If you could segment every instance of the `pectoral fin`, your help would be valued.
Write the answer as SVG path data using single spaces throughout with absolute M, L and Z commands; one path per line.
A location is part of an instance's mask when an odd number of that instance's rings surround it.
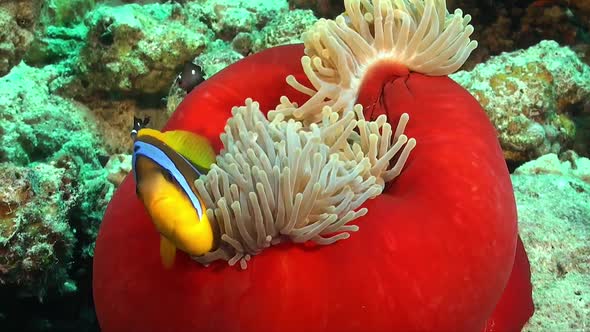
M 160 251 L 162 263 L 165 268 L 171 268 L 174 263 L 176 251 L 176 247 L 171 241 L 166 238 L 162 236 L 161 235 L 160 247 Z

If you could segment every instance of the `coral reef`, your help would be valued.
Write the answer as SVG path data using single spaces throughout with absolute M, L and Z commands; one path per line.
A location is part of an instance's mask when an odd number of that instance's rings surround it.
M 34 297 L 42 300 L 49 296 L 76 292 L 78 281 L 88 278 L 89 265 L 97 230 L 107 204 L 116 187 L 108 181 L 108 172 L 98 164 L 97 155 L 105 152 L 94 119 L 88 108 L 81 104 L 55 94 L 56 88 L 69 81 L 66 68 L 58 65 L 49 65 L 41 69 L 33 68 L 22 63 L 0 80 L 0 88 L 4 91 L 0 99 L 0 166 L 1 170 L 0 193 L 0 248 L 2 260 L 0 266 L 1 291 L 11 293 L 20 298 Z M 12 314 L 6 318 L 12 321 Z
M 555 41 L 544 41 L 526 50 L 522 50 L 511 53 L 505 53 L 477 66 L 473 70 L 456 73 L 451 77 L 471 92 L 484 108 L 499 132 L 499 138 L 507 160 L 512 161 L 527 161 L 544 154 L 562 152 L 572 146 L 576 131 L 570 112 L 571 108 L 590 98 L 590 66 L 583 63 L 570 48 L 560 47 Z
M 233 63 L 248 55 L 271 47 L 302 42 L 301 35 L 316 19 L 312 12 L 308 10 L 298 10 L 286 11 L 281 5 L 280 10 L 271 11 L 277 15 L 271 16 L 263 16 L 267 20 L 267 24 L 259 30 L 240 31 L 229 41 L 222 39 L 218 39 L 209 43 L 205 51 L 194 59 L 194 63 L 198 63 L 203 70 L 204 78 L 208 78 Z M 186 95 L 186 92 L 178 86 L 178 82 L 174 82 L 168 93 L 167 102 L 167 108 L 168 114 L 172 114 L 178 105 Z
M 207 0 L 203 1 L 191 2 L 187 4 L 190 9 L 205 21 L 219 39 L 229 41 L 235 37 L 239 32 L 252 32 L 266 25 L 269 21 L 280 13 L 285 11 L 289 8 L 286 0 L 271 1 L 263 0 Z
M 588 5 L 586 0 L 542 1 L 529 0 L 521 1 L 509 0 L 503 1 L 453 0 L 448 2 L 452 8 L 460 8 L 473 16 L 473 23 L 475 28 L 474 39 L 479 41 L 479 46 L 465 65 L 464 69 L 470 69 L 478 63 L 486 60 L 491 56 L 498 55 L 503 52 L 532 46 L 543 40 L 553 39 L 563 45 L 568 45 L 582 53 L 582 58 L 589 59 L 590 51 L 587 46 L 590 42 L 590 26 Z
M 212 76 L 229 65 L 243 58 L 245 56 L 233 48 L 232 43 L 219 39 L 208 44 L 205 52 L 196 57 L 195 62 L 199 64 L 203 70 L 205 80 L 206 79 Z M 240 39 L 246 33 L 239 33 Z
M 47 27 L 45 36 L 39 39 L 46 41 L 38 46 L 35 52 L 30 52 L 30 59 L 57 58 L 78 53 L 76 98 L 87 97 L 96 92 L 136 97 L 153 94 L 165 95 L 183 65 L 202 54 L 201 64 L 207 77 L 244 56 L 233 50 L 232 45 L 241 45 L 239 50 L 246 55 L 251 52 L 244 49 L 244 34 L 256 33 L 269 22 L 288 9 L 286 1 L 205 1 L 201 2 L 150 4 L 131 4 L 113 7 L 100 5 L 86 15 L 82 23 L 72 27 L 53 26 Z M 54 15 L 57 20 L 62 16 Z
M 520 233 L 528 252 L 532 271 L 533 295 L 536 311 L 524 331 L 585 331 L 590 315 L 590 254 L 590 204 L 590 177 L 590 160 L 586 158 L 578 158 L 570 152 L 568 161 L 559 161 L 556 155 L 547 155 L 525 164 L 516 170 L 512 177 L 518 208 Z
M 76 239 L 72 227 L 68 223 L 69 215 L 76 200 L 76 193 L 72 182 L 76 181 L 62 168 L 57 168 L 48 164 L 36 164 L 29 167 L 20 167 L 2 163 L 0 167 L 0 178 L 3 179 L 0 192 L 0 284 L 18 286 L 21 293 L 42 298 L 50 286 L 66 292 L 66 284 L 71 282 L 67 270 L 72 261 Z
M 42 8 L 35 31 L 35 38 L 27 52 L 24 59 L 28 64 L 41 66 L 49 63 L 53 63 L 76 56 L 84 44 L 88 29 L 83 23 L 84 14 L 88 12 L 96 5 L 97 1 L 93 0 L 52 0 L 47 2 Z
M 79 164 L 91 162 L 99 151 L 100 142 L 94 121 L 88 109 L 81 104 L 56 95 L 54 91 L 61 80 L 68 81 L 61 66 L 48 66 L 40 70 L 21 63 L 0 81 L 0 90 L 4 91 L 0 97 L 0 162 L 12 162 L 23 166 L 34 161 L 54 160 L 62 156 L 77 156 Z
M 308 10 L 294 10 L 282 13 L 278 15 L 263 28 L 258 32 L 254 34 L 254 39 L 251 52 L 257 52 L 271 47 L 302 42 L 301 38 L 301 34 L 317 20 L 312 11 Z
M 177 74 L 179 65 L 191 59 L 205 48 L 207 40 L 207 26 L 188 13 L 184 8 L 177 4 L 168 3 L 166 4 L 153 4 L 142 6 L 135 4 L 116 7 L 100 6 L 86 16 L 85 23 L 89 29 L 84 46 L 81 51 L 79 60 L 80 80 L 82 85 L 88 93 L 99 92 L 119 93 L 127 95 L 140 94 L 164 93 Z

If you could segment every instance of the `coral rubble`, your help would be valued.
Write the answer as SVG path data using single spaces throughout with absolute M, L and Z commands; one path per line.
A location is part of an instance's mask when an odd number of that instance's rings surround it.
M 471 92 L 484 108 L 499 132 L 499 139 L 507 160 L 512 161 L 527 161 L 547 153 L 560 153 L 572 146 L 576 131 L 570 112 L 571 108 L 590 98 L 590 67 L 582 62 L 571 49 L 559 46 L 555 41 L 544 41 L 531 48 L 510 53 L 505 53 L 477 66 L 473 70 L 456 73 L 451 77 Z

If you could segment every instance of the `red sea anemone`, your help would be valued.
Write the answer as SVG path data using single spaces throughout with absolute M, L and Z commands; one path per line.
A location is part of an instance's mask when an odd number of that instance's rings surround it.
M 388 185 L 381 195 L 363 204 L 370 212 L 356 222 L 361 229 L 346 240 L 325 246 L 282 243 L 260 253 L 244 271 L 217 261 L 206 267 L 181 254 L 172 269 L 164 269 L 159 259 L 159 236 L 135 195 L 132 177 L 126 178 L 108 207 L 96 244 L 94 267 L 94 294 L 100 326 L 105 331 L 503 331 L 519 331 L 533 312 L 528 260 L 517 234 L 516 208 L 510 178 L 493 128 L 479 104 L 468 92 L 444 75 L 458 68 L 474 46 L 468 39 L 457 46 L 455 41 L 471 33 L 461 12 L 448 16 L 440 0 L 414 1 L 414 7 L 400 8 L 390 0 L 374 1 L 375 8 L 362 1 L 346 0 L 347 15 L 332 23 L 321 20 L 307 36 L 303 69 L 299 62 L 305 50 L 300 45 L 272 48 L 234 64 L 194 89 L 179 107 L 165 128 L 190 130 L 209 138 L 218 152 L 222 146 L 219 138 L 233 106 L 242 104 L 247 97 L 259 101 L 261 110 L 272 110 L 282 95 L 282 113 L 307 121 L 309 107 L 319 103 L 344 111 L 354 103 L 362 104 L 369 119 L 385 113 L 390 121 L 397 121 L 403 112 L 411 115 L 405 134 L 418 140 L 401 175 Z M 454 51 L 444 55 L 444 46 L 429 56 L 412 56 L 430 48 L 409 37 L 395 45 L 376 31 L 384 27 L 393 29 L 396 36 L 419 37 L 434 46 L 448 28 L 457 33 L 445 43 Z M 397 54 L 393 61 L 383 55 L 386 48 Z M 292 90 L 282 82 L 290 74 L 289 82 L 299 91 Z M 346 27 L 357 32 L 361 39 L 347 33 Z M 431 22 L 422 32 L 422 22 Z M 392 12 L 400 17 L 395 25 Z M 365 51 L 363 41 L 373 49 Z

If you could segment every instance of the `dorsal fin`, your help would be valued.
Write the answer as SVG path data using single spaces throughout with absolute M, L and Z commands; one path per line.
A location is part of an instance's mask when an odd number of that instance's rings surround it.
M 144 128 L 139 131 L 138 136 L 147 135 L 154 137 L 162 141 L 199 168 L 208 171 L 210 168 L 211 164 L 215 162 L 215 153 L 209 141 L 204 137 L 188 131 L 178 130 L 163 132 L 157 130 L 146 128 Z

